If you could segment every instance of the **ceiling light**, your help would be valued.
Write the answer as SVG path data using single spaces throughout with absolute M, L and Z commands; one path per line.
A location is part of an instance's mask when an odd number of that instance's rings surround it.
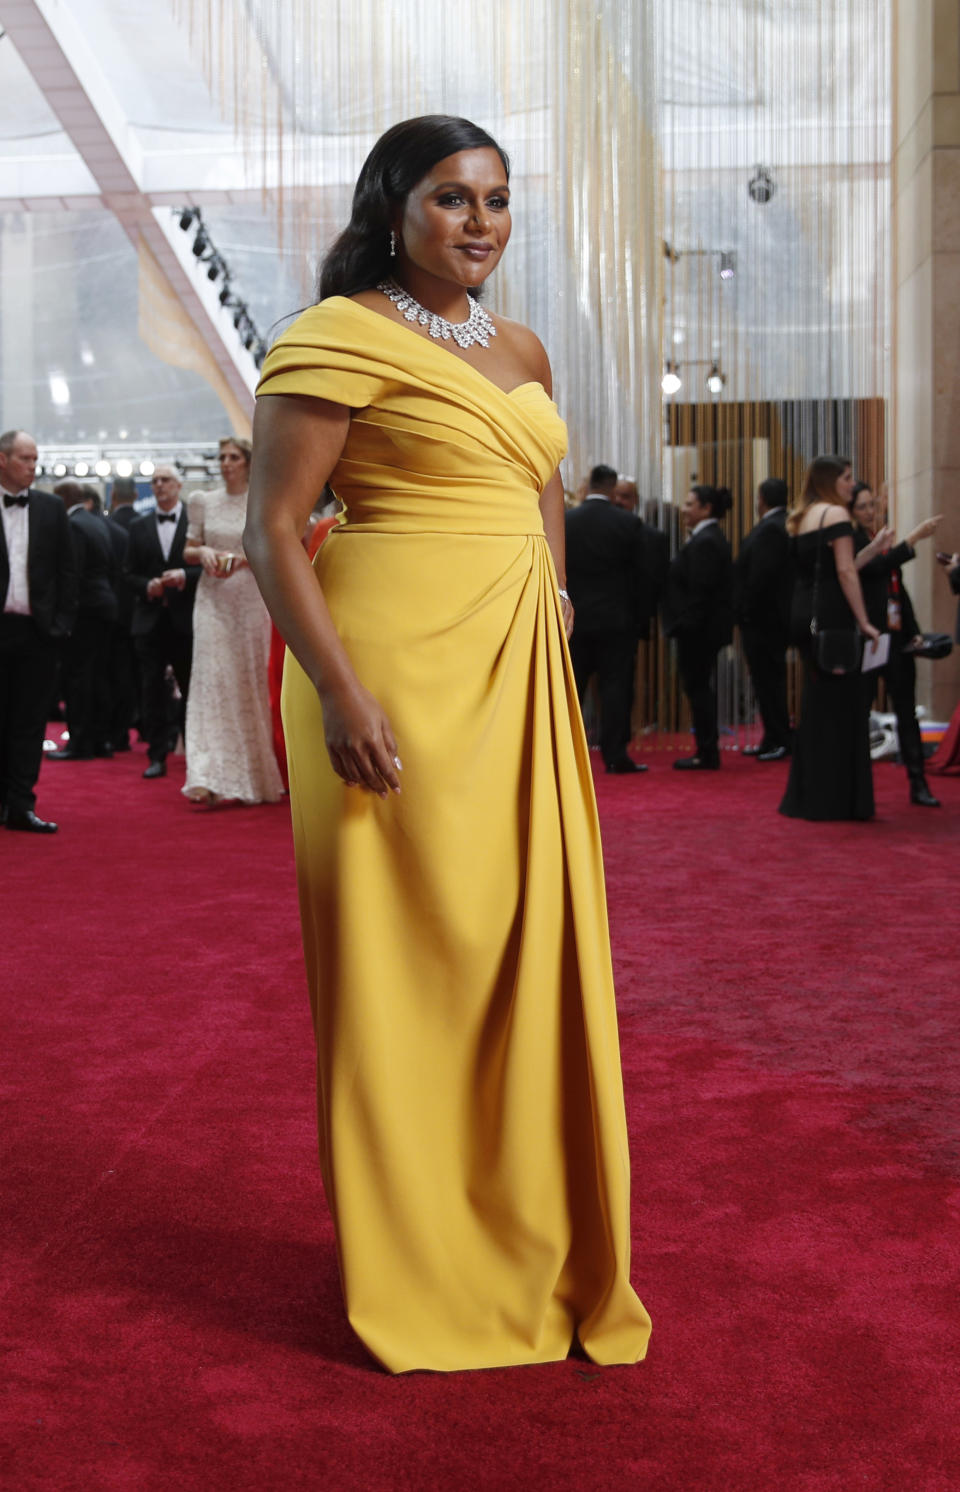
M 80 359 L 84 366 L 92 366 L 95 362 L 95 356 L 93 351 L 88 344 L 84 344 L 80 350 Z
M 107 460 L 102 458 L 95 463 L 94 470 L 97 476 L 103 478 L 108 477 L 111 473 L 111 463 Z
M 226 307 L 233 304 L 233 298 L 229 280 L 226 280 L 219 293 L 219 301 L 221 305 Z
M 84 461 L 78 461 L 74 467 L 74 474 L 78 477 L 86 477 L 89 473 L 89 465 Z
M 730 251 L 722 251 L 720 257 L 720 265 L 719 270 L 720 278 L 724 280 L 729 280 L 734 278 L 736 271 L 735 255 Z
M 67 465 L 62 461 L 58 461 L 53 466 L 53 475 L 57 477 L 64 477 L 67 473 Z
M 679 372 L 679 367 L 668 360 L 666 364 L 666 369 L 661 381 L 661 388 L 664 394 L 669 396 L 679 391 L 682 385 L 682 381 Z
M 118 432 L 118 438 L 125 441 L 128 437 L 129 431 L 125 428 L 121 428 Z
M 133 472 L 133 466 L 132 462 L 125 458 L 116 461 L 116 473 L 118 477 L 125 478 L 131 477 Z
M 215 281 L 223 268 L 222 260 L 214 253 L 207 270 L 207 276 L 210 281 Z
M 192 252 L 195 257 L 199 258 L 204 254 L 210 244 L 205 231 L 202 225 L 198 228 L 192 246 Z
M 721 393 L 727 379 L 720 369 L 718 363 L 714 362 L 709 371 L 706 380 L 707 386 L 711 393 L 717 394 Z
M 49 377 L 50 394 L 53 404 L 57 406 L 65 406 L 70 403 L 71 397 L 68 383 L 63 376 L 52 373 Z
M 150 459 L 145 459 L 139 463 L 139 472 L 141 476 L 148 477 L 152 476 L 155 470 L 155 465 Z
M 180 211 L 179 225 L 182 230 L 187 231 L 199 214 L 198 210 L 194 208 L 185 208 Z

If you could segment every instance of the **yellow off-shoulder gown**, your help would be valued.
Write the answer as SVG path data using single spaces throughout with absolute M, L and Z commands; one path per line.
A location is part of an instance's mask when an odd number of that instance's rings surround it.
M 274 346 L 257 393 L 313 395 L 352 407 L 349 435 L 331 483 L 347 512 L 317 554 L 316 573 L 358 677 L 386 710 L 403 764 L 402 793 L 384 800 L 341 783 L 326 757 L 319 698 L 289 654 L 283 696 L 303 937 L 317 1043 L 320 1149 L 326 1196 L 334 1218 L 346 1309 L 357 1335 L 388 1370 L 452 1370 L 565 1358 L 575 1336 L 597 1363 L 627 1363 L 644 1357 L 651 1323 L 630 1285 L 629 1167 L 599 834 L 590 768 L 538 498 L 566 448 L 566 428 L 542 386 L 530 382 L 506 393 L 441 345 L 346 298 L 334 297 L 305 312 Z

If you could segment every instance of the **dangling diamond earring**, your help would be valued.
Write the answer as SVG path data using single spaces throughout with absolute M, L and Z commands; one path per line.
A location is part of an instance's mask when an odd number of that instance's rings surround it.
M 395 231 L 391 230 L 390 237 L 390 245 L 389 250 L 391 259 L 397 256 L 397 236 Z

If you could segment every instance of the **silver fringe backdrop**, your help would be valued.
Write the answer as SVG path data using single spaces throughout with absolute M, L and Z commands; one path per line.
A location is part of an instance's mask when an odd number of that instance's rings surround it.
M 889 392 L 890 0 L 482 0 L 170 0 L 192 37 L 227 116 L 241 132 L 286 236 L 311 265 L 345 220 L 355 173 L 376 136 L 397 119 L 425 112 L 463 113 L 488 127 L 510 152 L 514 164 L 514 240 L 491 296 L 493 306 L 534 326 L 553 357 L 557 398 L 572 433 L 564 484 L 574 492 L 592 463 L 606 460 L 634 478 L 677 542 L 671 512 L 693 477 L 730 486 L 736 502 L 728 527 L 734 547 L 752 522 L 755 484 L 768 474 L 785 476 L 795 491 L 805 462 L 822 450 L 844 449 L 869 481 L 881 484 L 886 468 L 885 402 Z M 655 641 L 641 657 L 636 728 L 684 726 L 667 648 Z M 721 712 L 732 742 L 753 711 L 745 671 L 733 648 L 721 668 Z M 679 384 L 669 395 L 660 386 L 668 364 Z

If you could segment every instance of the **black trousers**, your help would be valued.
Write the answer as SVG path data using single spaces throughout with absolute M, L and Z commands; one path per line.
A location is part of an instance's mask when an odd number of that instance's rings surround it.
M 633 701 L 636 637 L 633 631 L 582 632 L 575 628 L 570 644 L 570 649 L 578 695 L 582 706 L 591 677 L 597 675 L 600 716 L 600 744 L 602 757 L 607 766 L 620 762 L 626 756 L 631 734 L 631 718 Z
M 140 719 L 140 692 L 139 663 L 135 645 L 129 631 L 129 624 L 116 623 L 112 626 L 110 648 L 110 666 L 112 701 L 111 722 L 109 736 L 115 748 L 122 749 L 129 740 L 129 732 Z
M 78 616 L 65 649 L 62 678 L 71 751 L 82 756 L 91 756 L 108 745 L 111 731 L 112 697 L 110 666 L 111 620 L 81 612 Z
M 34 809 L 36 801 L 35 790 L 42 760 L 44 735 L 57 675 L 58 644 L 41 633 L 31 617 L 5 613 L 0 615 L 0 803 L 12 813 L 21 814 Z
M 743 626 L 740 633 L 763 726 L 760 750 L 767 751 L 782 747 L 789 749 L 791 745 L 791 734 L 787 702 L 787 679 L 786 656 L 788 641 L 787 636 L 776 629 L 765 629 Z
M 719 760 L 719 749 L 715 676 L 716 664 L 719 648 L 706 645 L 699 639 L 681 637 L 678 641 L 678 660 L 682 686 L 691 707 L 696 745 L 696 755 L 706 761 L 714 762 Z
M 882 673 L 886 681 L 889 700 L 897 720 L 900 758 L 911 781 L 924 778 L 925 763 L 920 727 L 916 715 L 915 685 L 916 681 L 916 665 L 913 656 L 904 652 L 896 634 L 892 634 L 889 660 Z M 865 675 L 868 713 L 872 705 L 876 691 L 877 677 L 875 673 Z
M 142 731 L 148 741 L 148 755 L 152 761 L 164 761 L 174 742 L 177 732 L 183 730 L 190 677 L 192 653 L 192 636 L 177 631 L 171 623 L 169 613 L 162 609 L 151 632 L 135 637 L 142 687 Z M 182 698 L 171 719 L 170 698 L 165 676 L 168 665 L 172 668 Z

